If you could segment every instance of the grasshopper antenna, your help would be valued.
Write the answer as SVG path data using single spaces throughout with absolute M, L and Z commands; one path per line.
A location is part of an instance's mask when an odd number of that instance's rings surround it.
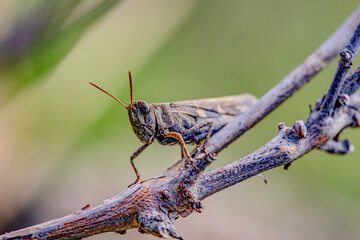
M 89 83 L 100 90 L 108 95 L 114 99 L 127 109 L 129 108 L 122 102 L 117 98 L 105 90 L 101 88 L 95 84 L 91 82 L 89 82 Z
M 133 95 L 132 80 L 131 73 L 129 70 L 128 74 L 129 72 L 129 76 L 130 90 L 130 103 L 132 108 L 134 108 L 133 101 Z

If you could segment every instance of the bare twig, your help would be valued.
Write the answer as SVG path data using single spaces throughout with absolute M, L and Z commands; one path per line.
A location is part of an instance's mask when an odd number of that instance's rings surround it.
M 343 84 L 342 90 L 341 90 L 340 94 L 352 95 L 360 86 L 360 66 L 359 66 L 349 74 L 349 75 L 345 80 Z
M 343 101 L 343 105 L 334 105 L 333 114 L 323 117 L 321 113 L 323 109 L 321 105 L 311 113 L 305 124 L 301 121 L 297 121 L 292 128 L 288 128 L 283 124 L 279 124 L 279 132 L 276 137 L 263 147 L 251 154 L 230 164 L 214 170 L 200 176 L 207 166 L 215 159 L 215 155 L 270 112 L 282 102 L 290 96 L 330 62 L 346 45 L 360 20 L 360 7 L 326 42 L 299 67 L 265 95 L 259 101 L 255 106 L 221 130 L 209 140 L 209 144 L 205 149 L 209 154 L 196 150 L 191 154 L 196 160 L 194 165 L 187 165 L 183 159 L 156 177 L 134 185 L 118 195 L 106 201 L 102 205 L 92 208 L 85 207 L 81 210 L 71 215 L 52 221 L 2 235 L 0 239 L 77 239 L 105 232 L 112 231 L 125 234 L 127 229 L 138 228 L 140 232 L 152 234 L 161 237 L 171 237 L 182 239 L 176 232 L 173 223 L 178 215 L 184 217 L 195 211 L 200 211 L 201 207 L 200 200 L 214 193 L 259 173 L 281 165 L 290 163 L 313 149 L 317 148 L 336 136 L 345 128 L 359 126 L 360 120 L 360 94 L 351 97 L 350 105 L 346 105 L 350 101 Z M 341 84 L 336 87 L 334 99 L 338 99 L 338 94 L 341 90 Z
M 357 55 L 360 44 L 360 25 L 358 25 L 356 30 L 348 45 L 346 47 L 340 54 L 340 58 L 337 71 L 335 75 L 334 79 L 323 102 L 322 107 L 321 114 L 325 117 L 332 114 L 334 110 L 335 103 L 342 88 L 343 83 L 346 75 L 351 67 L 353 62 Z
M 336 141 L 332 139 L 328 141 L 323 145 L 318 148 L 329 153 L 336 154 L 349 154 L 353 153 L 354 149 L 354 147 L 350 142 L 349 140 L 344 140 Z

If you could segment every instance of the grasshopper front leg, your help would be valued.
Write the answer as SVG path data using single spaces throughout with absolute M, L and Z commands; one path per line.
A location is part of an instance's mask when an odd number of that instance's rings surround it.
M 137 169 L 134 163 L 134 159 L 143 151 L 151 144 L 154 142 L 154 136 L 152 136 L 148 142 L 143 145 L 131 155 L 130 160 L 131 164 L 133 168 L 137 178 L 136 179 L 134 183 L 130 185 L 129 186 L 133 185 L 139 182 L 140 178 L 140 174 L 139 174 Z

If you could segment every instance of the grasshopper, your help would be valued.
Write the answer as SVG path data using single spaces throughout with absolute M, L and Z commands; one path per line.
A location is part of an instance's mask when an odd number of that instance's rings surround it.
M 129 70 L 130 94 L 130 104 L 127 106 L 117 98 L 108 92 L 91 82 L 89 83 L 113 98 L 127 109 L 129 118 L 133 131 L 143 144 L 140 148 L 131 155 L 130 161 L 137 178 L 134 184 L 139 182 L 140 176 L 134 163 L 134 159 L 150 145 L 156 140 L 163 145 L 181 145 L 182 153 L 192 163 L 192 159 L 185 145 L 186 144 L 195 144 L 199 145 L 204 139 L 203 148 L 211 136 L 222 128 L 237 116 L 246 110 L 258 100 L 252 94 L 246 94 L 197 100 L 172 102 L 173 103 L 157 103 L 151 104 L 143 100 L 137 101 L 133 101 L 133 93 L 131 73 Z

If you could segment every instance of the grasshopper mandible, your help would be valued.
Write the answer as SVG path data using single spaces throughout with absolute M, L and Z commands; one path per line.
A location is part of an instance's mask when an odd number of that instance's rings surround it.
M 130 92 L 130 104 L 127 106 L 117 98 L 108 92 L 91 82 L 90 84 L 112 97 L 127 109 L 130 122 L 134 132 L 143 144 L 140 148 L 131 155 L 130 161 L 137 177 L 135 184 L 140 180 L 140 176 L 134 163 L 134 159 L 151 144 L 152 144 L 156 138 L 158 142 L 163 145 L 171 145 L 180 144 L 182 149 L 182 155 L 183 153 L 192 164 L 192 159 L 185 145 L 186 144 L 198 144 L 204 139 L 203 146 L 206 144 L 209 137 L 218 131 L 222 128 L 238 115 L 246 110 L 258 100 L 252 94 L 246 94 L 197 100 L 172 102 L 173 103 L 157 103 L 151 104 L 143 100 L 137 101 L 133 101 L 132 81 L 130 70 L 129 72 Z

